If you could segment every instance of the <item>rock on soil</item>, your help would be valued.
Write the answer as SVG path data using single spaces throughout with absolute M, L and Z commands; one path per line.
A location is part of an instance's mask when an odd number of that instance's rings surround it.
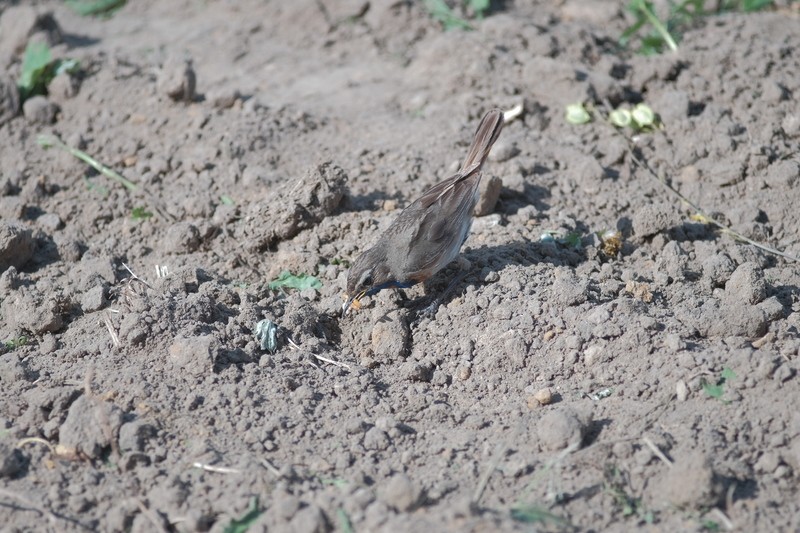
M 246 236 L 254 249 L 263 250 L 279 241 L 292 238 L 303 230 L 311 228 L 318 224 L 327 216 L 333 213 L 346 193 L 347 176 L 343 169 L 327 161 L 307 171 L 301 178 L 289 182 L 254 206 L 255 211 L 248 221 Z
M 723 495 L 724 488 L 713 470 L 707 457 L 699 451 L 688 451 L 676 454 L 674 464 L 665 472 L 654 493 L 665 502 L 682 509 L 697 510 L 706 509 L 716 506 Z
M 120 427 L 122 423 L 122 411 L 115 405 L 95 397 L 88 397 L 84 395 L 76 399 L 70 407 L 66 419 L 59 429 L 59 444 L 72 452 L 76 452 L 92 459 L 100 457 L 104 450 L 109 449 L 117 442 Z
M 0 273 L 12 265 L 18 269 L 22 268 L 32 256 L 35 248 L 35 241 L 33 238 L 31 230 L 15 223 L 2 222 L 0 225 Z

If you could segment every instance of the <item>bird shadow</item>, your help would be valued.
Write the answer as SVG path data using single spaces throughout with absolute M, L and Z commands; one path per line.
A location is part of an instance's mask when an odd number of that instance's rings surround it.
M 416 310 L 427 306 L 436 298 L 440 298 L 440 305 L 446 305 L 461 294 L 469 286 L 481 286 L 492 282 L 492 273 L 496 273 L 511 265 L 527 266 L 544 263 L 560 266 L 576 267 L 587 260 L 587 247 L 566 245 L 555 242 L 546 242 L 526 240 L 497 245 L 484 245 L 464 251 L 461 255 L 470 262 L 471 266 L 465 276 L 456 261 L 438 273 L 425 283 L 426 295 L 420 298 L 403 300 L 404 306 Z M 464 277 L 453 286 L 448 286 L 460 275 Z M 444 294 L 445 286 L 450 289 Z

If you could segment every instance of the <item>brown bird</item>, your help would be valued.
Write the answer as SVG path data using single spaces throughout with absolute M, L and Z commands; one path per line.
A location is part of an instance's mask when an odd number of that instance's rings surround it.
M 354 263 L 348 272 L 347 285 L 348 298 L 343 307 L 343 315 L 347 314 L 353 305 L 365 296 L 370 296 L 385 288 L 406 288 L 430 278 L 458 257 L 461 248 L 468 236 L 471 227 L 473 210 L 478 200 L 482 166 L 501 131 L 504 123 L 503 111 L 495 109 L 486 114 L 479 125 L 467 156 L 458 172 L 425 192 L 421 197 L 403 210 L 372 247 L 363 253 Z

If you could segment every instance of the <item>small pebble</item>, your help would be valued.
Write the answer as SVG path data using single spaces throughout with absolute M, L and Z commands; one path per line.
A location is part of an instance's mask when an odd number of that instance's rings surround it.
M 479 200 L 474 210 L 474 215 L 479 217 L 491 214 L 495 209 L 503 184 L 501 179 L 496 176 L 486 176 L 480 181 L 479 196 Z
M 684 380 L 678 380 L 676 384 L 676 394 L 678 402 L 683 402 L 687 400 L 689 392 L 687 384 Z
M 390 444 L 390 440 L 386 432 L 376 427 L 373 427 L 367 431 L 364 437 L 364 447 L 368 450 L 375 450 L 379 451 L 387 449 Z
M 551 404 L 553 399 L 553 395 L 552 390 L 548 387 L 546 387 L 537 391 L 533 394 L 534 399 L 541 405 L 547 405 Z
M 28 122 L 35 124 L 47 125 L 55 122 L 56 116 L 58 109 L 56 105 L 51 102 L 44 96 L 37 95 L 26 100 L 23 105 L 23 113 Z
M 390 478 L 386 485 L 382 487 L 378 490 L 378 496 L 384 503 L 400 512 L 406 512 L 412 510 L 419 500 L 420 492 L 409 477 L 404 474 L 397 474 Z

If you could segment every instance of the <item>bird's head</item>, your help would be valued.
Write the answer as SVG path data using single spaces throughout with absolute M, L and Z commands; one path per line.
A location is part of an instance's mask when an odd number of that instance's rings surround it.
M 361 255 L 353 264 L 348 272 L 347 283 L 347 300 L 343 306 L 343 315 L 347 315 L 353 305 L 358 303 L 361 298 L 372 295 L 385 288 L 392 286 L 391 272 L 387 264 L 385 255 L 373 248 Z

